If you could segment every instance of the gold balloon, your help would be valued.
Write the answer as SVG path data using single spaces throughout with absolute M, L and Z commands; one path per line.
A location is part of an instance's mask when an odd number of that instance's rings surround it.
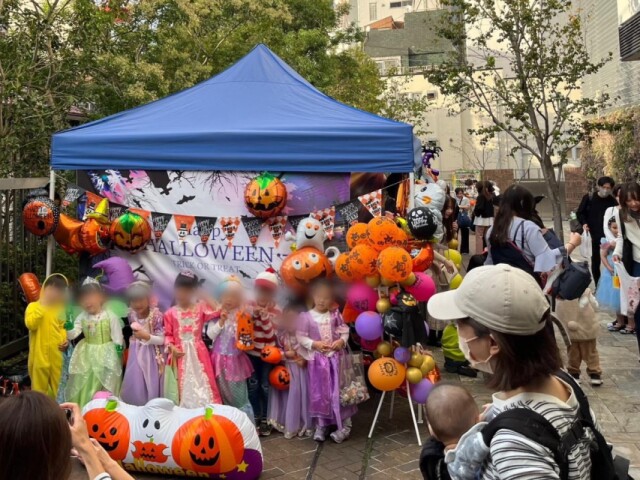
M 415 284 L 417 280 L 416 274 L 412 272 L 407 279 L 402 282 L 401 283 L 402 286 L 411 286 Z
M 380 356 L 382 356 L 386 357 L 391 355 L 393 351 L 393 347 L 390 343 L 386 341 L 382 341 L 377 345 L 376 350 Z
M 409 383 L 416 384 L 418 383 L 423 379 L 423 375 L 420 369 L 415 367 L 409 367 L 406 371 L 406 379 L 407 379 Z
M 451 280 L 449 286 L 450 290 L 454 290 L 458 288 L 462 282 L 463 281 L 463 277 L 458 273 Z
M 423 355 L 419 353 L 415 352 L 411 354 L 411 357 L 408 363 L 408 365 L 412 367 L 419 368 L 422 364 L 424 360 L 424 355 Z
M 429 355 L 425 355 L 422 363 L 420 367 L 420 369 L 423 375 L 425 375 L 434 369 L 436 366 L 435 360 Z
M 388 298 L 380 298 L 376 303 L 376 310 L 378 313 L 383 314 L 387 312 L 391 309 L 391 304 Z
M 448 246 L 450 249 L 457 250 L 459 245 L 459 244 L 458 240 L 454 238 L 455 239 L 450 240 L 448 244 Z
M 384 278 L 385 277 L 381 278 L 381 284 L 384 286 L 391 286 L 396 284 L 398 282 L 396 282 L 392 280 L 386 279 Z
M 365 278 L 365 282 L 369 287 L 373 288 L 377 288 L 380 284 L 380 278 L 377 274 L 373 276 L 369 276 Z
M 373 357 L 376 359 L 382 358 L 382 356 L 377 350 L 373 352 Z

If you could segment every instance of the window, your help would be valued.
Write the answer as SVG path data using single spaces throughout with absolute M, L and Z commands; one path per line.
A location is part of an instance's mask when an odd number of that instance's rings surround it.
M 390 2 L 390 8 L 398 8 L 402 7 L 411 6 L 413 5 L 413 0 L 404 0 L 400 1 Z
M 437 96 L 437 92 L 431 91 L 432 92 L 427 92 L 426 96 L 427 100 L 431 101 L 436 100 Z
M 370 21 L 374 21 L 377 20 L 377 4 L 374 2 L 370 3 L 369 4 L 369 13 Z
M 386 75 L 392 70 L 398 70 L 401 66 L 401 61 L 400 57 L 382 57 L 375 60 L 377 66 L 381 75 Z

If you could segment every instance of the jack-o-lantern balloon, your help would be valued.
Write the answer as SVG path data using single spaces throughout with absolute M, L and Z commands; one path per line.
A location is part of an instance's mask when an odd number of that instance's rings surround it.
M 280 179 L 269 173 L 265 172 L 252 179 L 246 186 L 244 196 L 247 209 L 255 216 L 263 219 L 278 215 L 282 211 L 286 204 L 287 200 L 287 191 L 285 186 Z
M 144 249 L 151 238 L 152 232 L 150 222 L 140 215 L 128 211 L 116 219 L 111 223 L 110 232 L 111 239 L 115 246 L 122 250 L 132 253 L 136 253 Z
M 84 251 L 88 253 L 92 256 L 105 252 L 107 248 L 109 237 L 109 227 L 100 223 L 95 219 L 86 220 L 80 230 L 80 240 Z
M 362 244 L 355 247 L 349 252 L 349 259 L 352 272 L 359 277 L 371 276 L 377 273 L 377 263 L 378 251 L 371 246 Z
M 282 264 L 280 271 L 283 281 L 288 287 L 298 291 L 303 291 L 316 279 L 330 277 L 333 271 L 332 266 L 325 254 L 311 247 L 306 247 L 289 254 Z
M 24 206 L 22 216 L 24 225 L 27 230 L 37 236 L 44 236 L 52 234 L 56 229 L 58 225 L 60 213 L 57 205 L 53 201 L 46 197 L 36 197 L 28 200 Z
M 381 276 L 386 279 L 395 282 L 401 282 L 407 279 L 413 271 L 413 263 L 411 257 L 407 251 L 398 247 L 389 247 L 380 252 L 378 259 L 377 266 Z
M 272 369 L 269 375 L 269 379 L 271 386 L 278 390 L 284 391 L 289 389 L 290 381 L 290 374 L 288 370 L 285 366 L 279 365 Z
M 41 287 L 38 279 L 36 275 L 32 273 L 28 272 L 20 275 L 18 279 L 19 289 L 19 293 L 22 300 L 25 304 L 27 304 L 38 300 L 39 298 Z
M 403 240 L 402 232 L 400 228 L 396 225 L 394 221 L 386 217 L 378 217 L 371 220 L 368 224 L 368 244 L 379 252 L 388 247 L 396 245 Z
M 366 223 L 357 223 L 351 226 L 347 232 L 346 240 L 349 248 L 352 249 L 357 245 L 366 244 L 368 240 L 368 231 Z
M 412 259 L 414 272 L 423 272 L 427 270 L 432 264 L 434 259 L 434 253 L 432 245 L 428 243 L 423 244 L 425 245 L 413 247 L 410 252 Z
M 221 474 L 232 471 L 241 462 L 244 455 L 244 440 L 242 434 L 234 422 L 227 418 L 219 415 L 213 415 L 213 408 L 207 407 L 204 415 L 191 419 L 181 426 L 173 438 L 171 450 L 173 458 L 179 466 L 186 470 L 198 472 L 205 472 L 211 474 Z
M 57 243 L 69 254 L 74 254 L 83 250 L 83 246 L 81 241 L 80 232 L 84 224 L 84 222 L 75 219 L 61 213 L 58 225 L 53 235 Z
M 271 364 L 279 364 L 282 360 L 282 352 L 278 347 L 274 346 L 267 346 L 262 349 L 260 355 L 261 359 L 265 362 Z
M 93 438 L 102 446 L 112 459 L 117 460 L 124 460 L 128 453 L 130 440 L 130 427 L 128 419 L 123 415 L 115 411 L 108 402 L 106 408 L 97 408 L 90 410 L 84 414 L 84 419 L 86 423 L 89 436 Z
M 343 281 L 348 283 L 353 282 L 361 278 L 359 275 L 355 274 L 351 267 L 351 259 L 348 253 L 341 253 L 337 258 L 335 264 L 335 272 L 338 277 Z

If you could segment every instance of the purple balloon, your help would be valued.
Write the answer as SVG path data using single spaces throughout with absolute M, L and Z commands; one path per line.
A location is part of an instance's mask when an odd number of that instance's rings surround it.
M 405 364 L 409 361 L 411 357 L 411 353 L 407 348 L 403 347 L 397 347 L 394 351 L 394 358 L 399 362 Z
M 368 341 L 372 341 L 381 338 L 383 331 L 382 318 L 377 312 L 367 311 L 360 314 L 356 319 L 355 326 L 356 331 L 361 338 Z
M 419 404 L 423 404 L 426 403 L 428 397 L 433 387 L 433 383 L 427 379 L 422 379 L 419 383 L 415 384 L 411 384 L 409 385 L 412 400 Z

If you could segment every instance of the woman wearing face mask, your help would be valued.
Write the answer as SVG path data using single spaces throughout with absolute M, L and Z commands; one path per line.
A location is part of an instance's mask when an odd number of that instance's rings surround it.
M 579 405 L 572 386 L 554 375 L 561 367 L 561 358 L 552 327 L 549 304 L 533 277 L 522 270 L 504 264 L 479 267 L 469 272 L 458 289 L 434 295 L 428 302 L 428 313 L 436 319 L 457 321 L 460 348 L 473 367 L 489 374 L 488 386 L 496 391 L 490 411 L 492 417 L 508 409 L 517 408 L 531 409 L 545 417 L 562 436 L 568 432 L 578 417 Z M 558 478 L 559 470 L 551 452 L 526 436 L 505 428 L 496 433 L 489 447 L 490 451 L 482 466 L 480 478 L 484 480 L 529 478 L 544 479 Z M 569 478 L 586 478 L 583 473 L 591 470 L 590 447 L 584 432 L 585 441 L 577 442 L 568 454 Z

